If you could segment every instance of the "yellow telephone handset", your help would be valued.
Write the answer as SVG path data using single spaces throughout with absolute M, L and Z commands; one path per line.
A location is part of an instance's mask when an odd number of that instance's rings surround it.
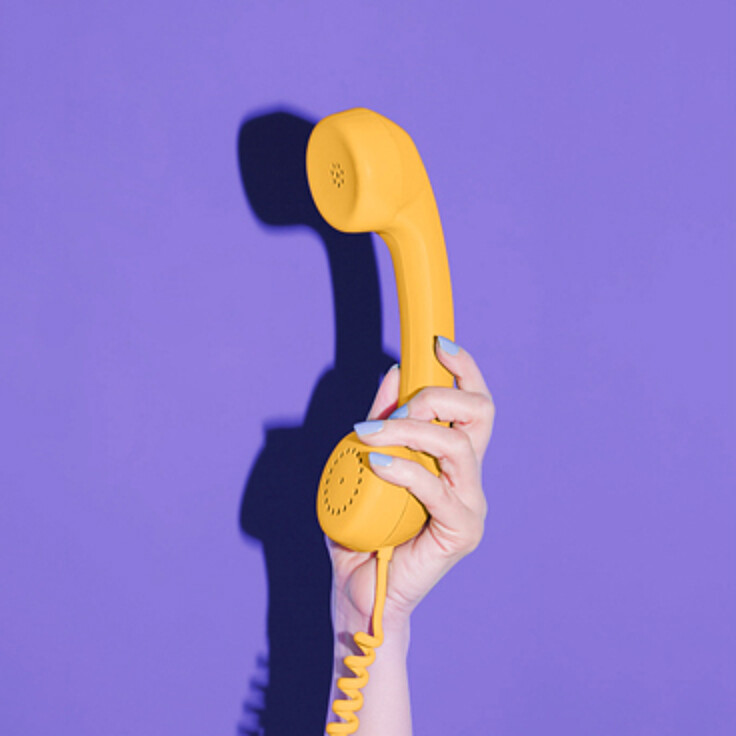
M 393 122 L 370 110 L 358 108 L 328 116 L 315 126 L 308 143 L 306 157 L 309 186 L 319 212 L 332 227 L 345 232 L 377 232 L 388 245 L 395 270 L 401 327 L 401 365 L 399 401 L 401 405 L 426 386 L 453 386 L 453 377 L 435 357 L 435 339 L 441 335 L 454 340 L 454 322 L 449 270 L 441 224 L 430 182 L 415 146 L 408 134 Z M 376 595 L 372 620 L 372 634 L 356 632 L 354 640 L 364 654 L 345 657 L 345 664 L 356 676 L 339 678 L 337 685 L 348 697 L 334 702 L 333 711 L 344 720 L 326 725 L 329 736 L 354 733 L 358 727 L 356 712 L 364 702 L 360 690 L 368 680 L 367 668 L 383 640 L 382 617 L 387 588 L 387 571 L 394 547 L 407 541 L 420 532 L 427 518 L 426 510 L 410 492 L 380 479 L 369 468 L 368 449 L 353 432 L 339 442 L 326 463 L 317 493 L 318 520 L 326 535 L 345 547 L 362 552 L 377 552 Z M 435 459 L 401 446 L 380 449 L 392 455 L 409 458 L 438 473 Z
M 329 224 L 342 232 L 377 232 L 387 244 L 392 258 L 398 294 L 401 329 L 401 363 L 399 405 L 426 386 L 452 386 L 453 378 L 435 357 L 435 339 L 439 335 L 454 339 L 454 321 L 449 270 L 441 224 L 431 185 L 415 145 L 407 133 L 392 121 L 370 110 L 358 108 L 328 116 L 315 125 L 308 143 L 306 158 L 309 185 L 318 210 Z M 409 492 L 382 480 L 372 473 L 368 462 L 368 449 L 352 432 L 338 444 L 325 465 L 317 496 L 318 520 L 327 537 L 352 550 L 367 552 L 396 546 L 412 538 L 422 529 L 427 517 L 425 509 Z M 435 459 L 402 447 L 381 448 L 390 455 L 409 458 L 437 473 Z

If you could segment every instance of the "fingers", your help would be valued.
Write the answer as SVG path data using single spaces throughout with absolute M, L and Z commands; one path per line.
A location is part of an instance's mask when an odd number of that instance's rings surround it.
M 398 364 L 394 364 L 385 375 L 378 390 L 371 408 L 368 414 L 368 420 L 384 417 L 395 408 L 398 400 L 399 378 L 399 368 Z
M 449 370 L 455 375 L 458 388 L 447 388 L 429 387 L 423 389 L 387 418 L 392 419 L 403 419 L 408 418 L 429 421 L 436 420 L 452 424 L 456 428 L 462 429 L 469 437 L 477 458 L 481 461 L 491 435 L 495 416 L 495 405 L 481 373 L 470 354 L 444 338 L 438 338 L 436 342 L 436 352 L 438 357 Z
M 391 483 L 405 488 L 414 494 L 427 509 L 431 515 L 441 515 L 442 507 L 446 504 L 445 493 L 439 478 L 418 463 L 412 461 L 375 452 L 370 452 L 369 458 L 373 471 L 381 478 Z
M 474 483 L 480 473 L 480 463 L 491 435 L 495 414 L 494 403 L 480 371 L 469 353 L 445 338 L 441 337 L 436 340 L 436 352 L 439 359 L 455 375 L 458 388 L 446 388 L 430 387 L 422 389 L 405 404 L 386 416 L 396 403 L 399 378 L 399 367 L 392 368 L 382 382 L 367 421 L 355 426 L 356 431 L 365 443 L 376 447 L 398 445 L 433 455 L 451 484 L 459 488 Z M 446 423 L 449 427 L 438 425 L 434 420 Z M 387 417 L 382 422 L 378 417 Z
M 468 503 L 446 487 L 441 478 L 436 476 L 419 464 L 410 460 L 370 452 L 371 467 L 378 476 L 391 483 L 404 487 L 410 492 L 425 506 L 431 517 L 430 524 L 435 526 L 440 533 L 445 551 L 450 554 L 464 554 L 475 548 L 482 537 L 486 506 L 483 496 L 472 498 L 473 503 Z M 436 534 L 435 541 L 439 541 Z
M 479 508 L 484 502 L 480 481 L 480 467 L 468 435 L 463 431 L 424 421 L 408 420 L 367 421 L 355 425 L 355 430 L 362 442 L 379 450 L 383 447 L 402 446 L 431 455 L 437 460 L 447 489 L 457 495 L 470 507 Z
M 450 424 L 456 429 L 461 429 L 468 435 L 476 456 L 480 461 L 484 453 L 491 435 L 495 416 L 495 407 L 490 397 L 483 393 L 472 393 L 456 389 L 440 388 L 433 387 L 422 390 L 402 407 L 387 418 L 392 419 L 411 419 L 427 421 L 436 420 Z
M 362 422 L 354 425 L 355 430 L 362 442 L 375 447 L 399 445 L 435 456 L 444 472 L 454 471 L 456 466 L 469 464 L 475 465 L 476 459 L 471 445 L 466 435 L 461 431 L 424 421 L 414 420 L 380 420 Z

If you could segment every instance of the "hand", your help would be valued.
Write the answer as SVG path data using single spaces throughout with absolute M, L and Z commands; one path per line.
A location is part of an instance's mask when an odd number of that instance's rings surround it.
M 448 341 L 446 350 L 438 339 L 436 350 L 437 358 L 455 376 L 457 388 L 425 387 L 407 402 L 401 418 L 386 418 L 396 409 L 400 371 L 396 366 L 387 374 L 378 391 L 368 419 L 376 421 L 365 428 L 378 431 L 359 433 L 361 441 L 380 452 L 382 446 L 398 445 L 428 453 L 437 459 L 441 471 L 439 478 L 413 461 L 394 457 L 387 466 L 371 462 L 373 472 L 383 479 L 406 488 L 423 503 L 430 515 L 430 521 L 418 535 L 395 550 L 389 571 L 387 596 L 383 619 L 384 630 L 398 629 L 405 625 L 413 609 L 450 568 L 480 544 L 487 508 L 481 480 L 482 459 L 492 432 L 495 410 L 491 395 L 477 366 L 469 354 Z M 351 551 L 328 540 L 333 567 L 334 606 L 342 618 L 361 619 L 367 624 L 372 612 L 375 582 L 375 561 L 370 554 Z M 435 418 L 450 425 L 444 426 L 432 422 Z

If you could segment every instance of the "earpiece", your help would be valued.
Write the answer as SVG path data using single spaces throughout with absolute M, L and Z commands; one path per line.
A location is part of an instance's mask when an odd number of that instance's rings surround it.
M 388 245 L 395 270 L 401 326 L 401 374 L 398 403 L 403 404 L 415 393 L 426 386 L 452 386 L 453 378 L 437 360 L 434 350 L 436 336 L 455 337 L 450 277 L 442 229 L 431 185 L 416 147 L 407 133 L 392 121 L 370 110 L 359 108 L 329 116 L 316 124 L 309 141 L 306 154 L 308 182 L 317 208 L 328 223 L 343 232 L 377 232 Z M 423 506 L 410 493 L 378 478 L 370 469 L 367 449 L 352 432 L 338 444 L 325 466 L 317 496 L 318 517 L 325 534 L 342 545 L 358 551 L 372 551 L 406 542 L 420 531 L 428 516 Z M 404 447 L 381 450 L 390 454 L 410 458 L 437 472 L 435 459 Z
M 385 231 L 396 225 L 397 214 L 410 202 L 428 181 L 417 152 L 409 136 L 398 126 L 386 118 L 366 109 L 353 109 L 330 116 L 320 121 L 313 131 L 307 148 L 307 168 L 310 188 L 320 213 L 336 229 L 347 232 Z

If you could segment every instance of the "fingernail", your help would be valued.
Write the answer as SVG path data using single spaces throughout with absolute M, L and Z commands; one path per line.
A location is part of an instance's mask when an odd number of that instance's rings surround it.
M 440 348 L 445 352 L 450 355 L 455 355 L 459 352 L 460 348 L 457 344 L 450 340 L 441 336 L 437 336 L 437 342 Z
M 393 457 L 382 453 L 376 452 L 369 452 L 369 460 L 371 464 L 380 467 L 387 467 L 391 465 L 393 461 Z
M 388 417 L 388 419 L 402 419 L 407 417 L 409 413 L 408 405 L 404 405 L 399 407 L 392 413 Z
M 376 433 L 383 429 L 383 421 L 379 420 L 373 420 L 371 421 L 366 421 L 357 423 L 353 426 L 355 431 L 359 436 L 363 436 Z

